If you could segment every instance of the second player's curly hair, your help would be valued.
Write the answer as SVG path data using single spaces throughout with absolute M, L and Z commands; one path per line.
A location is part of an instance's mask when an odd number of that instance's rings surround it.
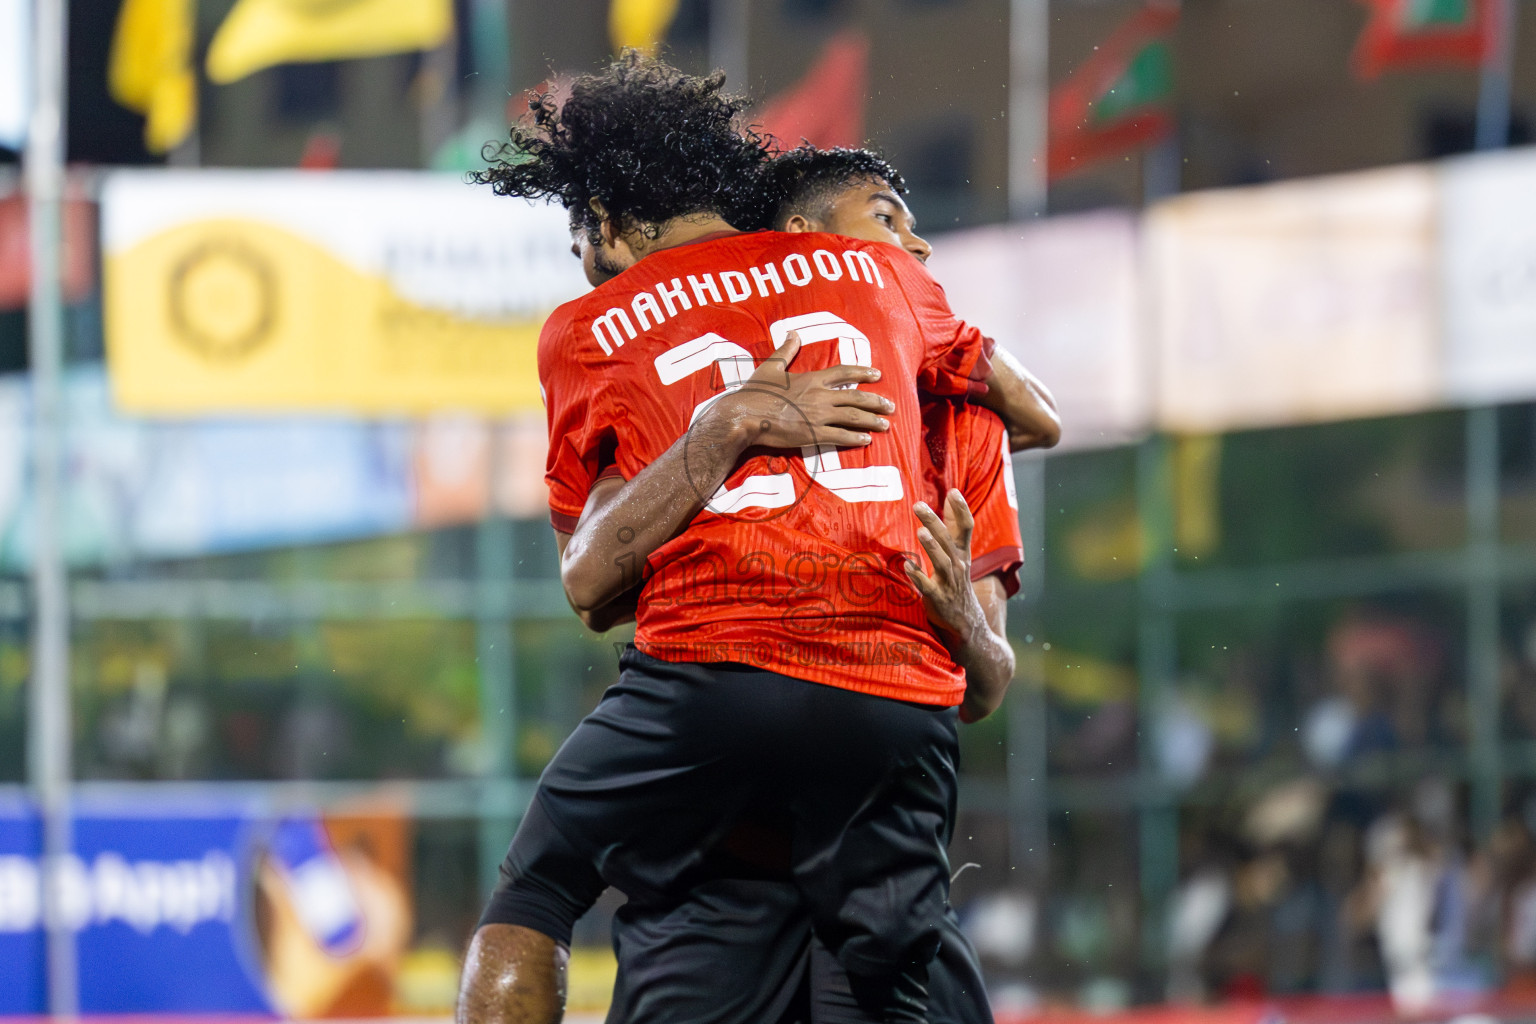
M 599 222 L 588 201 L 597 199 L 621 229 L 629 230 L 692 214 L 713 213 L 732 223 L 757 218 L 761 200 L 756 193 L 759 169 L 766 158 L 765 141 L 737 123 L 748 101 L 722 93 L 723 72 L 702 77 L 685 74 L 661 61 L 629 50 L 603 72 L 577 77 L 564 104 L 557 106 L 551 95 L 540 95 L 531 102 L 532 126 L 513 125 L 508 141 L 492 149 L 492 167 L 472 175 L 474 182 L 491 185 L 496 194 L 557 201 L 580 217 L 591 235 Z
M 782 229 L 787 219 L 797 213 L 817 219 L 826 219 L 828 205 L 838 194 L 857 182 L 868 181 L 883 182 L 899 195 L 905 195 L 907 187 L 900 173 L 880 155 L 868 149 L 836 148 L 818 149 L 808 144 L 777 155 L 762 168 L 760 176 L 759 222 L 751 227 Z

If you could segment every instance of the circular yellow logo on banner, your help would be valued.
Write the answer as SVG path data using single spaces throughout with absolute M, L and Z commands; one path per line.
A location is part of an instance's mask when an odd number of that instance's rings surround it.
M 261 346 L 269 337 L 275 320 L 276 286 L 274 271 L 263 255 L 239 241 L 215 239 L 195 247 L 174 266 L 170 281 L 170 309 L 172 326 L 182 342 L 212 361 L 238 360 Z

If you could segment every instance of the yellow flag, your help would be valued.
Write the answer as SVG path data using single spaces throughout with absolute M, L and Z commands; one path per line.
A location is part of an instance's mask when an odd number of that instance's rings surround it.
M 335 60 L 435 48 L 446 40 L 453 28 L 452 0 L 239 0 L 216 32 L 209 50 L 206 67 L 210 80 L 224 85 L 275 64 Z
M 637 49 L 647 54 L 654 54 L 679 9 L 679 0 L 611 0 L 609 24 L 610 36 L 616 52 L 629 48 Z
M 150 152 L 163 153 L 182 143 L 191 130 L 196 118 L 197 85 L 191 66 L 193 0 L 124 0 L 112 43 L 108 70 L 109 88 L 115 101 L 146 116 L 145 141 Z
M 1188 435 L 1178 439 L 1174 452 L 1175 522 L 1175 545 L 1181 555 L 1198 557 L 1212 553 L 1220 546 L 1221 530 L 1220 483 L 1222 435 Z

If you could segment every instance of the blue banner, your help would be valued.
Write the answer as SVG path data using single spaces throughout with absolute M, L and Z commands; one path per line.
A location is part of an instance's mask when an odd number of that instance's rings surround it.
M 0 1015 L 36 1014 L 43 1012 L 46 1002 L 44 934 L 41 928 L 41 889 L 37 859 L 41 844 L 40 821 L 29 807 L 17 804 L 0 805 Z
M 79 814 L 75 822 L 75 854 L 67 860 L 60 881 L 62 915 L 76 938 L 80 968 L 80 1009 L 86 1013 L 273 1013 L 261 976 L 261 964 L 250 911 L 253 819 L 242 809 L 213 805 Z M 45 952 L 39 860 L 41 832 L 36 814 L 29 807 L 0 808 L 0 1014 L 37 1014 L 45 1011 Z

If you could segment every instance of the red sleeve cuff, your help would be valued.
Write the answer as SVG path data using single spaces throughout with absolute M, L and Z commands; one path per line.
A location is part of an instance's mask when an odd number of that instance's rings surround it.
M 973 559 L 971 569 L 971 578 L 973 583 L 993 574 L 998 575 L 1005 588 L 1006 595 L 1011 598 L 1021 589 L 1020 572 L 1023 562 L 1023 552 L 1021 548 L 1010 546 L 993 550 Z
M 986 382 L 992 373 L 992 357 L 996 347 L 996 340 L 983 335 L 983 343 L 970 373 L 967 388 L 967 399 L 976 399 L 986 395 L 989 389 Z
M 580 517 L 579 513 L 574 516 L 550 507 L 550 520 L 552 525 L 557 531 L 569 534 L 574 532 Z M 610 464 L 597 475 L 595 482 L 615 478 L 625 479 L 616 464 Z

